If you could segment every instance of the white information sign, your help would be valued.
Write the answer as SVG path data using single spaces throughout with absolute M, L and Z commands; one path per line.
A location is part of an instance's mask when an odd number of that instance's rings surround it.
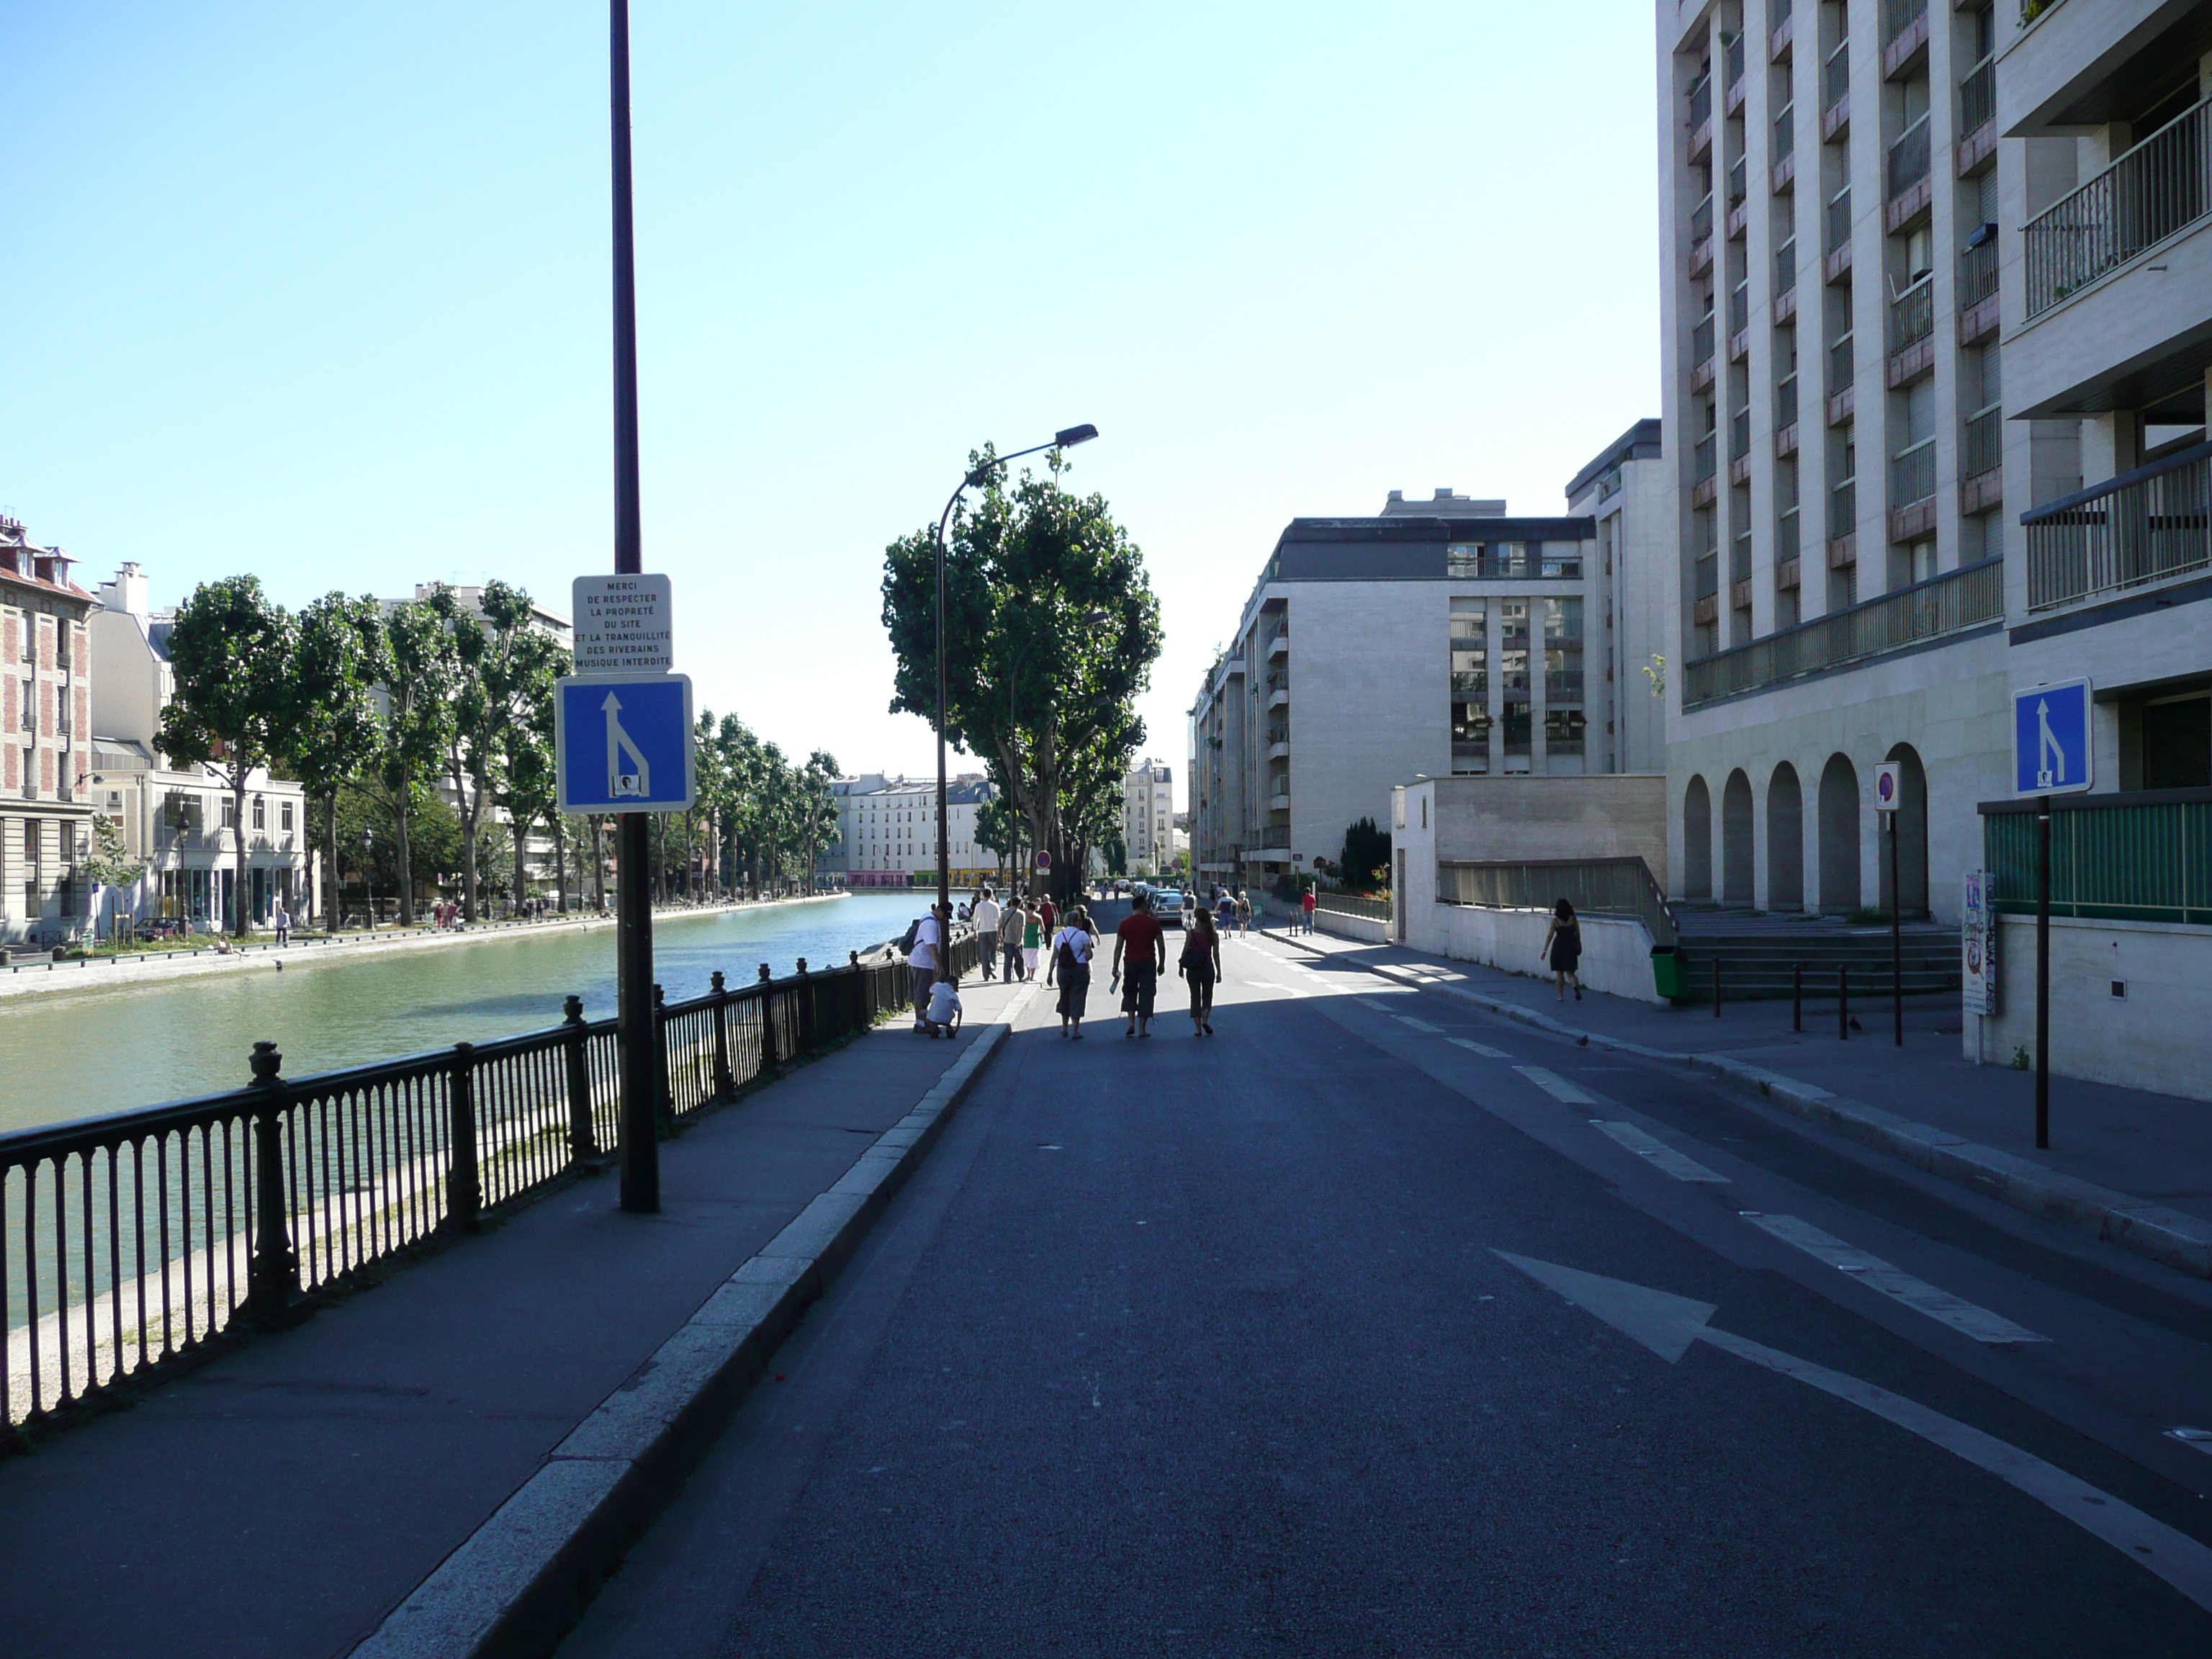
M 579 577 L 573 583 L 574 672 L 579 676 L 642 676 L 670 673 L 673 670 L 672 583 L 665 574 L 606 574 Z
M 1991 908 L 1985 872 L 1976 869 L 1965 876 L 1961 915 L 1962 957 L 1962 1006 L 1964 1012 L 1989 1017 L 1997 1012 L 1998 981 L 1996 955 L 1998 921 Z

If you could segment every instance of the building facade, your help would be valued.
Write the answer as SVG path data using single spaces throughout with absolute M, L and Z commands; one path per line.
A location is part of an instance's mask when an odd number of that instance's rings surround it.
M 0 518 L 0 945 L 52 945 L 79 936 L 90 923 L 91 894 L 82 867 L 92 851 L 93 806 L 86 793 L 92 770 L 92 670 L 86 625 L 95 599 L 72 580 L 70 560 L 62 550 L 35 545 L 18 521 Z
M 1671 626 L 1678 585 L 1662 448 L 1662 422 L 1651 417 L 1638 422 L 1583 468 L 1565 488 L 1569 514 L 1593 520 L 1601 617 L 1592 642 L 1591 674 L 1601 676 L 1609 690 L 1611 712 L 1601 736 L 1605 773 L 1659 771 L 1664 763 L 1667 726 L 1666 682 L 1675 641 Z
M 1257 884 L 1340 856 L 1347 828 L 1362 817 L 1388 825 L 1394 787 L 1419 776 L 1566 775 L 1658 768 L 1660 753 L 1638 751 L 1647 721 L 1621 724 L 1617 580 L 1599 559 L 1592 517 L 1510 518 L 1502 501 L 1472 501 L 1440 489 L 1433 499 L 1410 501 L 1396 492 L 1373 519 L 1297 519 L 1284 530 L 1242 612 L 1234 638 L 1203 681 L 1190 722 L 1190 845 L 1197 878 Z
M 150 610 L 148 582 L 138 564 L 127 563 L 97 591 L 100 605 L 87 626 L 92 661 L 90 797 L 96 810 L 118 827 L 125 852 L 144 867 L 136 884 L 106 895 L 103 911 L 134 921 L 161 917 L 213 927 L 223 926 L 241 879 L 249 919 L 264 926 L 279 904 L 303 920 L 320 910 L 312 828 L 302 788 L 258 768 L 249 777 L 245 805 L 245 867 L 240 876 L 234 830 L 238 804 L 224 781 L 205 768 L 174 766 L 157 747 L 160 720 L 174 692 L 167 643 L 175 613 Z
M 919 781 L 878 774 L 838 779 L 831 786 L 838 812 L 837 838 L 817 859 L 818 872 L 855 890 L 933 886 L 938 877 L 935 780 Z M 963 774 L 948 781 L 946 805 L 951 886 L 963 889 L 1000 878 L 1000 855 L 977 841 L 978 814 L 985 804 L 996 798 L 995 787 L 980 774 Z
M 1955 920 L 1961 873 L 1978 860 L 1978 804 L 2001 784 L 2007 747 L 2005 572 L 2030 490 L 2005 438 L 2001 342 L 1994 9 L 1923 0 L 1711 0 L 1700 6 L 1660 0 L 1664 416 L 1673 433 L 1666 482 L 1676 544 L 1680 663 L 1668 678 L 1675 896 L 1777 910 L 1846 914 L 1887 902 L 1869 784 L 1878 763 L 1902 768 L 1899 878 L 1904 908 Z
M 1153 878 L 1174 867 L 1176 853 L 1171 767 L 1147 757 L 1125 775 L 1123 787 L 1122 828 L 1127 875 Z

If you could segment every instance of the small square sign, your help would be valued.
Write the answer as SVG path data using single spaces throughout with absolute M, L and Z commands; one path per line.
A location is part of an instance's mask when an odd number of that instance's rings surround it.
M 684 675 L 623 678 L 573 677 L 556 682 L 556 714 L 559 809 L 568 814 L 673 811 L 689 809 L 695 799 L 690 681 Z
M 2093 786 L 2091 682 L 2084 678 L 2014 692 L 2015 794 L 2035 795 L 2086 791 Z
M 1896 763 L 1882 763 L 1876 765 L 1874 781 L 1874 806 L 1878 812 L 1896 812 L 1899 809 L 1901 784 L 1901 767 Z
M 673 670 L 672 583 L 665 574 L 597 574 L 575 578 L 572 585 L 574 672 L 579 675 L 640 675 L 668 673 Z

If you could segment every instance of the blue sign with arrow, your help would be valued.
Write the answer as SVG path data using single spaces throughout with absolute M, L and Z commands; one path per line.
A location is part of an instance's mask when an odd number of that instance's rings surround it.
M 2084 678 L 2014 692 L 2015 791 L 2019 795 L 2042 795 L 2086 791 L 2093 786 L 2091 683 Z
M 662 812 L 687 810 L 695 801 L 692 694 L 689 676 L 668 675 L 617 678 L 586 677 L 565 678 L 556 683 L 556 714 L 559 808 L 563 813 Z

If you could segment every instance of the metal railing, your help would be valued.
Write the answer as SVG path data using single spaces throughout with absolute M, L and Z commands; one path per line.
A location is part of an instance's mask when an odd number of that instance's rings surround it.
M 1985 58 L 1971 70 L 1960 82 L 1960 132 L 1970 136 L 1995 118 L 1994 58 Z
M 1717 550 L 1702 554 L 1695 560 L 1693 574 L 1694 597 L 1703 599 L 1717 596 L 1719 589 L 1719 559 Z
M 1550 910 L 1564 897 L 1581 914 L 1634 917 L 1643 922 L 1656 945 L 1678 944 L 1679 929 L 1663 894 L 1643 857 L 1630 856 L 1601 859 L 1512 861 L 1440 861 L 1437 867 L 1437 896 L 1439 902 L 1490 908 Z
M 1742 82 L 1746 67 L 1746 51 L 1744 37 L 1739 33 L 1728 38 L 1723 45 L 1724 84 L 1731 89 Z
M 1693 326 L 1691 358 L 1693 367 L 1711 360 L 1715 350 L 1715 319 L 1709 312 Z
M 1774 256 L 1774 287 L 1777 298 L 1794 289 L 1796 276 L 1796 245 L 1794 236 L 1777 247 Z
M 1831 253 L 1847 244 L 1850 237 L 1850 194 L 1849 185 L 1845 185 L 1830 199 L 1826 207 L 1826 234 L 1824 252 Z
M 2000 619 L 2004 610 L 2001 559 L 1991 559 L 1960 568 L 1750 642 L 1685 664 L 1685 706 L 1767 686 Z
M 1778 516 L 1774 562 L 1778 565 L 1797 558 L 1801 550 L 1801 512 L 1796 506 L 1784 509 Z
M 1852 385 L 1855 374 L 1854 337 L 1848 331 L 1828 347 L 1828 390 L 1832 394 Z
M 1884 0 L 1882 40 L 1885 46 L 1894 41 L 1926 14 L 1927 0 Z
M 1832 540 L 1855 532 L 1856 524 L 1856 480 L 1844 479 L 1831 488 L 1829 497 L 1828 522 L 1828 536 Z
M 1728 203 L 1732 206 L 1745 200 L 1747 196 L 1747 167 L 1746 159 L 1740 155 L 1730 164 L 1726 175 L 1726 195 Z
M 1793 373 L 1778 384 L 1776 392 L 1775 423 L 1778 430 L 1785 429 L 1798 421 L 1797 376 Z
M 1316 890 L 1316 909 L 1387 921 L 1390 915 L 1390 900 L 1358 894 Z
M 1824 62 L 1822 76 L 1822 100 L 1824 112 L 1834 106 L 1847 95 L 1850 89 L 1849 63 L 1849 41 L 1847 38 L 1838 41 Z
M 1728 328 L 1731 337 L 1743 332 L 1748 325 L 1748 291 L 1747 280 L 1730 291 L 1728 299 Z
M 1747 526 L 1735 534 L 1731 542 L 1729 562 L 1729 578 L 1731 584 L 1741 583 L 1750 580 L 1752 562 L 1752 534 Z
M 1973 477 L 1998 469 L 2002 464 L 2002 414 L 2001 407 L 1993 405 L 1969 417 L 1963 424 L 1960 469 L 1961 477 Z
M 2117 793 L 2061 796 L 2052 801 L 2051 872 L 2051 914 L 2066 917 L 2212 926 L 2212 793 L 2200 788 L 2148 794 Z M 2036 909 L 2038 838 L 2035 800 L 1981 803 L 1986 869 L 1992 908 L 2003 915 L 2033 915 Z
M 1998 248 L 1994 240 L 1963 250 L 1960 257 L 1959 308 L 1963 312 L 1997 292 L 1999 282 Z
M 1707 123 L 1711 117 L 1712 92 L 1710 74 L 1700 76 L 1692 85 L 1688 93 L 1689 125 L 1693 131 Z
M 1933 497 L 1936 488 L 1935 442 L 1932 437 L 1919 441 L 1891 458 L 1889 504 L 1893 511 Z
M 586 1020 L 574 996 L 554 1029 L 298 1079 L 286 1079 L 275 1044 L 255 1043 L 249 1085 L 231 1092 L 0 1135 L 0 1324 L 7 1348 L 0 1377 L 0 1440 L 12 1425 L 41 1423 L 192 1356 L 242 1325 L 284 1323 L 300 1302 L 356 1283 L 364 1270 L 439 1237 L 475 1231 L 488 1211 L 524 1200 L 619 1149 L 617 1024 Z M 904 962 L 890 951 L 869 962 L 726 990 L 719 972 L 708 995 L 657 1006 L 663 1050 L 657 1115 L 665 1133 L 788 1062 L 906 1004 L 911 981 Z M 951 946 L 956 972 L 975 967 L 972 933 Z
M 1738 410 L 1731 416 L 1729 453 L 1731 462 L 1745 459 L 1749 453 L 1750 438 L 1748 410 Z
M 1690 236 L 1692 243 L 1706 240 L 1711 237 L 1713 222 L 1713 204 L 1712 197 L 1709 194 L 1701 199 L 1693 210 L 1690 218 Z
M 1889 308 L 1890 324 L 1889 351 L 1893 355 L 1933 333 L 1935 317 L 1933 276 L 1924 276 L 1911 287 L 1892 300 Z
M 1693 453 L 1693 477 L 1695 482 L 1702 482 L 1715 477 L 1717 471 L 1716 434 L 1710 433 L 1698 441 Z
M 1931 168 L 1930 131 L 1928 116 L 1924 113 L 1889 145 L 1887 160 L 1887 195 L 1893 198 L 1904 195 L 1910 188 L 1929 175 Z
M 2028 222 L 2025 231 L 2026 309 L 2030 319 L 2212 212 L 2212 98 L 2196 105 L 2120 156 L 2107 168 Z
M 2212 566 L 2212 442 L 2206 442 L 2021 514 L 2027 534 L 2028 609 L 2046 610 Z
M 1794 153 L 1794 105 L 1784 105 L 1772 119 L 1771 162 L 1777 162 Z

